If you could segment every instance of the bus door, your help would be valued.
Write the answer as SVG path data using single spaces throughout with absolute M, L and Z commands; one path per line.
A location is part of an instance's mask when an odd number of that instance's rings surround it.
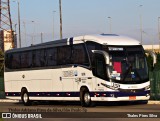
M 104 56 L 101 54 L 95 54 L 94 67 L 94 68 L 93 72 L 95 76 L 101 78 L 101 79 L 105 79 L 106 75 L 106 66 Z
M 91 52 L 95 53 L 94 54 L 94 59 L 92 63 L 92 70 L 94 77 L 95 75 L 95 80 L 94 87 L 99 90 L 101 90 L 99 86 L 98 87 L 99 83 L 97 83 L 101 80 L 102 80 L 106 81 L 107 77 L 107 73 L 106 64 L 109 64 L 109 57 L 108 53 L 105 52 L 100 50 L 95 50 Z

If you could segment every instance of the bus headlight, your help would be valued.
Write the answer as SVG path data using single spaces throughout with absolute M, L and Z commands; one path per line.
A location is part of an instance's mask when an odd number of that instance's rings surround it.
M 146 90 L 150 89 L 150 85 L 149 85 L 145 87 L 145 91 Z

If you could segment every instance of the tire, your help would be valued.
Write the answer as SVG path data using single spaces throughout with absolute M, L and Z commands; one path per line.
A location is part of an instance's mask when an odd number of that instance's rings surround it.
M 89 92 L 88 89 L 84 88 L 82 88 L 80 94 L 80 98 L 81 106 L 84 107 L 88 107 L 96 105 L 95 104 L 95 103 L 91 101 L 91 97 Z
M 148 100 L 144 100 L 139 103 L 143 104 L 148 104 Z
M 31 105 L 31 101 L 29 99 L 29 95 L 27 90 L 25 89 L 23 89 L 21 93 L 21 99 L 24 105 L 26 106 L 30 106 Z

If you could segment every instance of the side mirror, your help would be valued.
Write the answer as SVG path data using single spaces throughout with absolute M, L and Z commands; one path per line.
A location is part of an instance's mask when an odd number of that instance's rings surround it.
M 93 53 L 102 54 L 105 58 L 106 65 L 107 64 L 109 64 L 109 54 L 107 52 L 100 50 L 92 50 Z
M 153 60 L 153 68 L 154 66 L 157 62 L 157 56 L 154 52 L 149 50 L 145 50 L 145 53 L 147 53 L 152 56 Z

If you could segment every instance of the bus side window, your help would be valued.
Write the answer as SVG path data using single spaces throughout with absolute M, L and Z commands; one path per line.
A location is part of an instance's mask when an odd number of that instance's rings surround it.
M 28 59 L 29 57 L 29 53 L 27 52 L 23 52 L 25 53 L 21 53 L 21 60 L 20 58 L 21 62 L 21 67 L 19 68 L 28 68 L 29 67 L 29 63 Z
M 34 50 L 32 53 L 32 67 L 41 67 L 41 61 L 40 63 L 41 54 L 41 50 Z
M 13 69 L 19 69 L 20 67 L 20 58 L 19 53 L 15 53 L 13 54 L 13 58 L 12 65 Z
M 60 46 L 62 47 L 58 47 L 57 51 L 58 55 L 56 56 L 58 56 L 57 61 L 58 65 L 62 65 L 71 64 L 71 47 L 69 46 Z
M 71 51 L 73 51 L 72 56 L 72 63 L 74 64 L 78 64 L 88 66 L 89 64 L 89 62 L 86 50 L 84 46 L 84 44 L 78 44 L 73 46 L 73 50 Z
M 12 69 L 12 67 L 13 55 L 11 54 L 6 54 L 5 58 L 5 62 L 6 68 L 11 69 Z
M 32 67 L 36 67 L 36 54 L 34 50 L 32 53 Z
M 27 54 L 28 52 L 28 60 L 27 58 L 28 63 L 28 67 L 26 68 L 31 68 L 32 66 L 32 51 L 28 51 Z
M 88 45 L 87 46 L 87 47 L 91 61 L 92 66 L 93 65 L 94 57 L 92 50 L 93 50 L 97 49 L 95 48 L 95 44 L 92 45 L 92 44 Z
M 50 48 L 46 50 L 46 64 L 47 66 L 56 66 L 57 65 L 57 48 Z M 45 56 L 45 55 L 44 55 Z M 44 57 L 45 58 L 45 57 Z
M 40 62 L 40 66 L 43 67 L 44 67 L 46 62 L 45 55 L 45 50 L 43 49 L 41 50 L 40 51 L 40 58 L 39 56 Z
M 87 41 L 86 43 L 89 55 L 91 60 L 91 64 L 93 65 L 94 61 L 94 55 L 92 51 L 93 50 L 101 50 L 102 46 L 99 44 L 95 42 Z

